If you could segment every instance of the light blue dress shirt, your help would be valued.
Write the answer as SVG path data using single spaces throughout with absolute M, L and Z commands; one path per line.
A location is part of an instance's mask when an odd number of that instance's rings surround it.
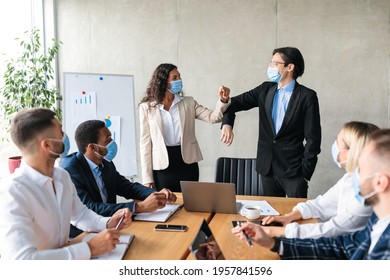
M 283 121 L 289 102 L 294 89 L 296 82 L 297 81 L 293 80 L 283 88 L 279 86 L 278 87 L 277 91 L 275 93 L 273 101 L 271 110 L 272 118 L 274 123 L 275 133 L 277 134 L 279 131 L 282 125 Z
M 101 171 L 98 165 L 97 165 L 86 157 L 84 156 L 93 174 L 99 188 L 100 194 L 102 198 L 103 203 L 107 203 L 108 198 L 106 188 L 105 190 L 104 182 L 101 175 Z M 103 168 L 103 163 L 102 166 Z

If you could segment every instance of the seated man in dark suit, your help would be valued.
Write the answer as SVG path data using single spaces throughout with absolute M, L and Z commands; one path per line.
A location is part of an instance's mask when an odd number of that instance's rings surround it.
M 83 203 L 90 209 L 103 216 L 110 216 L 119 209 L 124 208 L 129 208 L 132 213 L 151 212 L 164 207 L 166 203 L 171 203 L 176 201 L 176 196 L 166 188 L 158 192 L 154 189 L 146 187 L 138 183 L 133 183 L 117 172 L 116 168 L 112 161 L 116 154 L 117 150 L 116 144 L 111 137 L 111 133 L 103 121 L 97 120 L 90 120 L 84 122 L 79 125 L 75 132 L 75 139 L 79 152 L 73 153 L 62 160 L 61 166 L 69 172 L 72 180 L 76 187 L 78 195 Z M 136 202 L 117 203 L 117 195 L 129 199 L 143 200 L 136 203 Z M 72 225 L 70 236 L 74 237 L 82 232 Z
M 372 135 L 371 141 L 365 146 L 359 158 L 357 167 L 352 177 L 352 185 L 355 191 L 355 196 L 358 201 L 363 204 L 372 206 L 374 212 L 368 222 L 365 228 L 352 234 L 348 234 L 335 237 L 326 237 L 315 239 L 305 239 L 291 238 L 271 237 L 267 235 L 260 225 L 256 225 L 251 223 L 245 223 L 240 227 L 236 227 L 231 231 L 245 241 L 248 237 L 260 245 L 278 253 L 282 259 L 366 259 L 370 260 L 379 259 L 390 259 L 390 129 L 376 130 Z

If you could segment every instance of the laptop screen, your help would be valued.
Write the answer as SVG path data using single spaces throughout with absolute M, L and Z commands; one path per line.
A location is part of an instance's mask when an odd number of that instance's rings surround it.
M 231 183 L 203 182 L 184 181 L 180 182 L 184 206 L 185 210 L 191 212 L 202 212 L 221 213 L 225 213 L 236 214 L 237 210 L 235 184 Z
M 211 230 L 205 220 L 203 220 L 202 224 L 194 240 L 190 246 L 190 250 L 194 255 L 197 260 L 225 260 L 225 259 L 220 248 L 211 231 Z

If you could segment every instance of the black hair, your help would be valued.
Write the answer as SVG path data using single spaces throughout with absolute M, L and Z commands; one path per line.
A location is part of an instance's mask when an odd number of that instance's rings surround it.
M 288 64 L 294 64 L 294 69 L 293 78 L 296 79 L 301 76 L 303 75 L 305 66 L 304 63 L 304 59 L 301 53 L 297 48 L 293 47 L 284 47 L 282 48 L 278 48 L 273 51 L 273 56 L 277 53 L 279 53 L 284 60 L 285 62 L 285 66 L 288 66 Z
M 79 152 L 83 153 L 84 154 L 89 143 L 96 143 L 98 142 L 100 130 L 104 127 L 105 127 L 105 122 L 104 122 L 100 120 L 89 120 L 80 124 L 77 128 L 75 132 L 75 139 Z

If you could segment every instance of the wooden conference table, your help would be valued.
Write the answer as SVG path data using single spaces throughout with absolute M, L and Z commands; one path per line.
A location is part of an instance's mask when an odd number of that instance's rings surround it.
M 255 244 L 253 248 L 249 247 L 246 243 L 231 233 L 232 224 L 231 221 L 236 220 L 247 220 L 239 214 L 229 214 L 192 212 L 188 212 L 182 207 L 165 223 L 170 224 L 185 225 L 189 226 L 186 232 L 176 232 L 154 231 L 154 227 L 158 222 L 133 221 L 129 228 L 122 230 L 123 233 L 133 233 L 135 237 L 124 257 L 127 260 L 177 260 L 194 259 L 188 248 L 194 239 L 204 219 L 208 224 L 226 259 L 236 259 L 240 260 L 257 259 L 279 259 L 278 255 Z M 299 202 L 307 201 L 306 199 L 296 198 L 264 197 L 260 196 L 237 196 L 237 199 L 250 200 L 266 200 L 282 215 L 290 212 L 295 205 Z M 183 204 L 181 193 L 176 193 L 177 197 L 177 204 Z M 73 241 L 77 242 L 87 233 L 83 233 Z
M 248 244 L 231 233 L 232 225 L 232 221 L 237 220 L 248 220 L 245 218 L 238 214 L 228 214 L 216 213 L 209 224 L 209 226 L 225 258 L 231 260 L 249 260 L 264 259 L 269 260 L 281 258 L 275 253 L 254 243 L 252 248 L 247 245 Z M 306 201 L 308 199 L 294 198 L 266 197 L 255 196 L 237 196 L 237 199 L 250 200 L 265 200 L 282 215 L 291 212 L 293 207 L 298 203 Z M 314 222 L 314 220 L 306 220 L 301 223 Z M 187 259 L 195 259 L 191 253 Z M 264 217 L 262 217 L 256 220 L 260 220 Z

